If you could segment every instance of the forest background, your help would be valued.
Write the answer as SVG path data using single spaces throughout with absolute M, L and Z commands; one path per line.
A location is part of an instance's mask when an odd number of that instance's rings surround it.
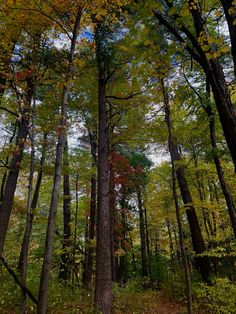
M 5 0 L 0 3 L 0 258 L 0 309 L 1 313 L 163 313 L 235 313 L 236 299 L 235 239 L 236 231 L 235 187 L 236 151 L 235 81 L 236 75 L 236 0 L 139 0 L 93 0 Z

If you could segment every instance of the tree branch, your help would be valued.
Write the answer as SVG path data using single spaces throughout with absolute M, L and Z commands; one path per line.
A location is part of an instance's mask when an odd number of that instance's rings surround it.
M 16 113 L 4 107 L 0 106 L 0 109 L 5 111 L 17 117 L 18 117 L 20 116 Z
M 146 90 L 144 91 L 135 93 L 131 92 L 131 94 L 127 96 L 123 97 L 116 96 L 110 95 L 106 96 L 107 99 L 113 99 L 122 100 L 126 100 L 138 95 L 139 95 L 145 92 Z
M 11 275 L 16 283 L 29 297 L 37 306 L 38 302 L 37 300 L 31 292 L 22 282 L 19 278 L 17 274 L 10 266 L 5 259 L 1 253 L 0 254 L 0 259 L 10 275 Z
M 158 11 L 153 10 L 154 15 L 163 26 L 175 37 L 178 41 L 184 45 L 184 49 L 188 52 L 190 53 L 190 54 L 193 58 L 196 61 L 200 64 L 202 64 L 202 61 L 200 56 L 187 44 L 185 40 L 178 32 L 167 20 L 163 18 L 164 17 L 157 12 Z M 193 36 L 189 31 L 187 36 L 186 32 L 186 28 L 182 26 L 182 30 L 189 39 L 191 40 Z M 192 35 L 192 37 L 190 38 L 188 37 Z

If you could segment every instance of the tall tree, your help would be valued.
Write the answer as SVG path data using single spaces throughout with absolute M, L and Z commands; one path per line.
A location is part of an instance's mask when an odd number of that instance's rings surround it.
M 41 273 L 39 293 L 38 299 L 39 299 L 37 310 L 37 314 L 45 314 L 47 310 L 47 301 L 49 278 L 50 271 L 53 246 L 53 237 L 55 229 L 55 224 L 57 209 L 58 200 L 59 194 L 60 182 L 62 170 L 62 161 L 66 128 L 67 114 L 67 107 L 68 99 L 70 88 L 69 83 L 72 77 L 74 57 L 75 55 L 76 42 L 78 35 L 80 26 L 80 22 L 83 8 L 77 4 L 77 8 L 74 22 L 70 46 L 70 51 L 68 61 L 68 66 L 66 76 L 66 80 L 64 84 L 62 97 L 61 108 L 61 116 L 60 127 L 57 144 L 56 150 L 56 154 L 55 167 L 53 189 L 50 206 L 47 229 L 43 263 Z
M 65 143 L 64 147 L 63 166 L 64 170 L 63 179 L 63 231 L 62 250 L 60 268 L 59 275 L 59 279 L 62 279 L 66 281 L 70 280 L 71 256 L 71 206 L 70 183 L 69 166 L 68 153 L 68 142 L 67 135 L 65 135 Z
M 26 95 L 24 101 L 24 105 L 22 110 L 20 119 L 17 119 L 18 128 L 16 140 L 16 146 L 11 160 L 9 173 L 8 174 L 2 198 L 2 203 L 0 209 L 0 252 L 2 252 L 7 232 L 11 211 L 18 178 L 24 150 L 25 146 L 25 142 L 28 134 L 28 129 L 30 121 L 31 107 L 31 102 L 34 91 L 34 80 L 31 72 L 26 75 L 27 86 Z
M 184 49 L 188 52 L 194 61 L 201 66 L 212 88 L 212 92 L 214 97 L 225 138 L 236 170 L 236 120 L 234 110 L 222 65 L 217 54 L 215 57 L 214 51 L 210 42 L 207 21 L 203 13 L 201 5 L 199 1 L 191 0 L 187 0 L 188 9 L 192 18 L 192 22 L 191 28 L 187 26 L 185 25 L 180 16 L 177 8 L 172 1 L 165 0 L 165 4 L 168 9 L 174 11 L 170 21 L 164 16 L 156 10 L 154 10 L 154 15 L 161 24 L 165 27 L 168 32 L 172 34 L 177 41 L 184 45 Z M 194 28 L 194 32 L 190 32 L 192 27 Z
M 191 233 L 193 248 L 196 254 L 200 254 L 206 251 L 205 243 L 204 242 L 195 208 L 193 204 L 192 198 L 188 184 L 185 176 L 185 172 L 184 165 L 181 164 L 175 167 L 176 175 L 178 182 L 183 202 L 185 205 L 187 217 Z M 201 274 L 204 281 L 209 282 L 210 271 L 211 271 L 209 259 L 206 255 L 202 257 L 198 256 L 195 258 L 200 269 Z M 170 113 L 170 109 L 169 96 L 165 87 L 164 80 L 161 82 L 163 94 L 165 115 L 166 122 L 171 127 Z M 181 162 L 181 156 L 178 150 L 178 147 L 172 134 L 172 139 L 169 145 L 171 158 L 174 163 Z
M 97 236 L 96 259 L 96 272 L 95 295 L 95 309 L 105 314 L 108 314 L 112 312 L 112 284 L 111 261 L 111 251 L 110 222 L 109 195 L 109 185 L 108 138 L 107 113 L 106 98 L 106 86 L 107 82 L 106 71 L 106 54 L 107 50 L 106 43 L 106 33 L 104 28 L 105 27 L 98 23 L 96 27 L 95 35 L 96 47 L 97 47 L 96 52 L 98 71 L 98 192 L 97 215 Z

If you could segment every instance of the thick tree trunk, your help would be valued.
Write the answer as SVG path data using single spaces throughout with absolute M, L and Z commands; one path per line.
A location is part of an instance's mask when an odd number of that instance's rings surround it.
M 25 106 L 22 112 L 22 116 L 18 124 L 18 129 L 16 141 L 16 147 L 11 160 L 10 169 L 6 180 L 4 192 L 2 198 L 2 203 L 0 209 L 0 252 L 4 251 L 3 250 L 5 240 L 9 223 L 14 197 L 15 192 L 21 164 L 23 158 L 23 154 L 25 145 L 25 141 L 28 134 L 28 129 L 30 117 L 30 106 L 34 88 L 30 79 L 29 79 L 28 83 L 28 87 Z
M 70 281 L 71 269 L 71 206 L 70 183 L 69 169 L 68 150 L 68 145 L 67 136 L 65 135 L 64 155 L 63 164 L 64 169 L 63 180 L 63 233 L 62 250 L 60 268 L 59 275 L 59 279 L 66 281 Z
M 202 236 L 200 227 L 193 202 L 189 187 L 185 175 L 184 165 L 180 165 L 177 167 L 175 167 L 176 175 L 181 193 L 182 199 L 185 205 L 187 217 L 190 229 L 192 241 L 193 248 L 196 254 L 200 254 L 206 251 L 205 244 Z M 198 265 L 200 269 L 201 274 L 204 281 L 209 282 L 210 268 L 210 264 L 208 256 L 201 257 L 197 256 L 196 259 Z M 170 126 L 169 129 L 171 129 L 170 111 L 169 98 L 164 84 L 164 80 L 162 80 L 162 85 L 164 101 L 166 122 Z M 174 142 L 173 135 L 171 137 L 171 141 L 169 144 L 171 159 L 174 164 L 176 161 L 181 162 L 181 157 L 177 146 Z
M 235 22 L 236 6 L 235 2 L 232 0 L 221 0 L 222 5 L 224 9 L 225 16 L 227 21 L 229 31 L 231 42 L 231 51 L 233 59 L 234 65 L 234 69 L 235 77 L 236 79 L 236 26 Z
M 96 259 L 96 273 L 95 294 L 95 298 L 94 302 L 95 306 L 95 311 L 100 311 L 104 314 L 110 314 L 112 311 L 112 283 L 111 260 L 111 247 L 110 224 L 109 193 L 109 173 L 108 150 L 108 132 L 107 119 L 106 96 L 106 82 L 105 57 L 103 49 L 103 36 L 102 31 L 98 25 L 95 36 L 97 48 L 98 80 L 98 111 L 99 115 L 98 122 L 99 127 L 98 140 L 98 193 L 97 216 L 97 236 Z
M 178 41 L 185 45 L 185 48 L 190 55 L 194 59 L 199 63 L 211 85 L 214 98 L 217 108 L 220 120 L 226 141 L 233 161 L 236 173 L 236 122 L 235 111 L 230 98 L 230 95 L 225 77 L 222 66 L 218 58 L 209 58 L 208 54 L 212 53 L 211 45 L 208 40 L 208 32 L 206 27 L 205 18 L 202 13 L 200 4 L 198 0 L 188 0 L 191 15 L 193 19 L 196 35 L 193 35 L 184 25 L 180 26 L 179 30 L 175 28 L 165 19 L 158 12 L 154 11 L 155 17 L 166 27 L 169 32 L 173 34 Z M 191 42 L 193 49 L 186 43 L 184 38 L 179 31 L 183 32 Z M 198 39 L 200 35 L 205 39 L 202 45 L 199 44 Z M 173 5 L 172 1 L 166 1 L 171 8 Z M 202 46 L 210 48 L 207 52 L 203 50 Z M 179 14 L 174 14 L 177 19 Z
M 219 115 L 220 120 L 226 141 L 232 157 L 236 172 L 236 118 L 234 108 L 230 99 L 230 95 L 225 77 L 222 66 L 218 58 L 207 58 L 206 52 L 197 44 L 197 48 L 202 59 L 201 62 L 202 67 L 206 75 L 206 77 L 212 87 L 212 91 Z M 208 40 L 208 31 L 205 25 L 205 21 L 204 19 L 199 1 L 189 0 L 190 11 L 192 16 L 195 28 L 196 34 L 196 39 L 201 35 L 205 36 L 205 43 L 209 48 L 209 52 L 211 52 L 211 46 Z
M 70 51 L 68 67 L 66 77 L 66 81 L 63 90 L 63 94 L 61 108 L 61 116 L 60 131 L 58 137 L 56 152 L 54 179 L 53 188 L 50 206 L 47 229 L 45 245 L 43 263 L 41 273 L 38 301 L 37 314 L 45 314 L 47 310 L 47 298 L 48 292 L 49 278 L 51 266 L 51 262 L 53 246 L 53 237 L 55 230 L 55 224 L 57 208 L 59 194 L 61 174 L 62 172 L 62 162 L 64 143 L 64 138 L 66 130 L 66 126 L 67 106 L 68 101 L 69 87 L 68 83 L 71 79 L 75 49 L 78 33 L 82 11 L 79 7 L 78 11 L 73 29 Z
M 145 229 L 144 210 L 142 202 L 142 198 L 141 194 L 140 187 L 137 187 L 136 191 L 137 191 L 138 208 L 139 214 L 139 222 L 140 232 L 141 250 L 142 269 L 142 276 L 148 276 L 148 262 L 147 249 L 147 245 Z

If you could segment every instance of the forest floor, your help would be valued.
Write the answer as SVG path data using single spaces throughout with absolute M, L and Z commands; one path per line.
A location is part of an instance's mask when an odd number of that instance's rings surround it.
M 114 307 L 114 314 L 152 314 L 156 313 L 161 314 L 180 314 L 187 313 L 183 310 L 183 306 L 178 302 L 167 297 L 163 295 L 159 292 L 153 291 L 141 291 L 127 294 L 123 294 L 115 297 L 113 305 Z M 64 306 L 64 309 L 57 310 L 52 308 L 50 312 L 52 314 L 82 314 L 93 313 L 88 300 L 88 303 L 77 305 L 72 304 Z

